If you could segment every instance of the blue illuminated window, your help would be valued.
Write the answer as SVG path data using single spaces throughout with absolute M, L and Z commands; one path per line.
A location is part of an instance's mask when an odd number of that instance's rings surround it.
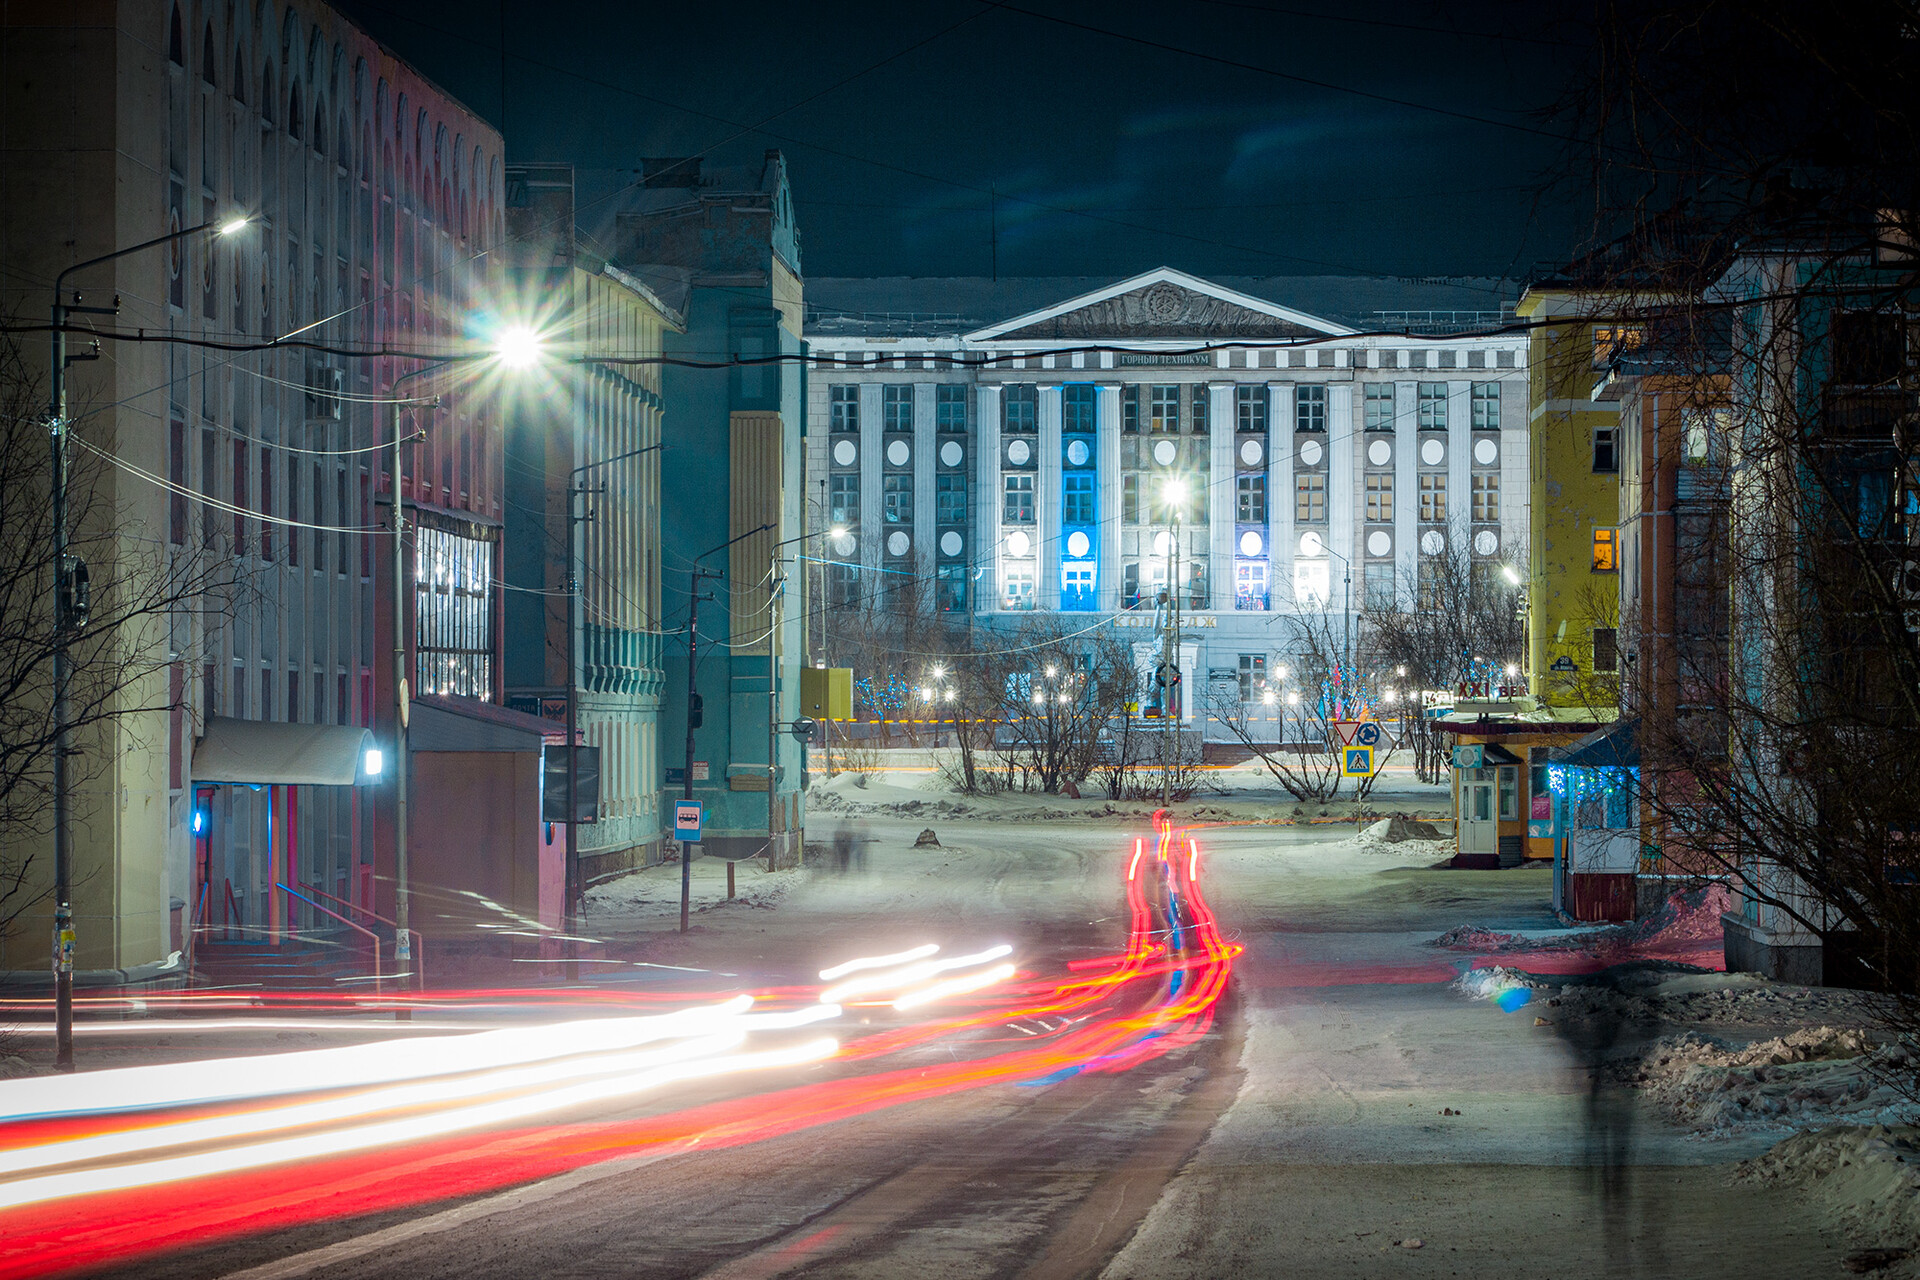
M 1095 429 L 1095 387 L 1085 384 L 1072 384 L 1062 387 L 1062 432 L 1092 434 Z
M 1094 523 L 1096 509 L 1094 479 L 1093 475 L 1067 475 L 1063 481 L 1063 495 L 1062 524 L 1067 525 L 1090 525 Z

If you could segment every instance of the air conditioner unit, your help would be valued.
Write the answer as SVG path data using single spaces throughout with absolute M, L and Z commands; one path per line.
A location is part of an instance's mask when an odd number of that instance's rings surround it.
M 309 367 L 306 383 L 306 415 L 308 419 L 336 420 L 341 418 L 341 394 L 344 388 L 344 370 L 319 364 Z

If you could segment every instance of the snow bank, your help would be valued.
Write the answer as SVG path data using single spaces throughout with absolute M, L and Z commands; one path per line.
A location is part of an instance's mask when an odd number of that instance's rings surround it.
M 1661 1038 L 1641 1060 L 1619 1073 L 1625 1082 L 1643 1088 L 1672 1120 L 1705 1135 L 1720 1137 L 1776 1126 L 1798 1126 L 1852 1119 L 1909 1119 L 1914 1115 L 1910 1104 L 1889 1082 L 1897 1072 L 1912 1073 L 1912 1057 L 1898 1045 L 1880 1046 L 1864 1030 L 1821 1025 L 1740 1046 L 1692 1032 Z
M 725 897 L 725 863 L 712 859 L 694 861 L 689 907 L 696 912 L 729 906 L 772 909 L 808 873 L 803 868 L 791 868 L 767 873 L 759 862 L 743 862 L 736 865 L 737 896 L 732 901 Z M 586 894 L 588 919 L 598 916 L 639 917 L 678 915 L 680 898 L 679 866 L 675 863 L 632 873 L 589 889 Z
M 1495 931 L 1473 923 L 1456 927 L 1432 940 L 1434 946 L 1483 954 L 1552 953 L 1585 955 L 1601 963 L 1614 963 L 1636 957 L 1677 959 L 1705 966 L 1722 944 L 1721 915 L 1733 907 L 1728 888 L 1718 883 L 1671 895 L 1658 911 L 1638 921 L 1578 932 L 1535 937 Z
M 1739 1165 L 1733 1176 L 1734 1182 L 1780 1186 L 1803 1194 L 1844 1225 L 1859 1244 L 1910 1246 L 1920 1242 L 1920 1131 L 1909 1125 L 1840 1126 L 1797 1134 L 1778 1143 L 1766 1153 Z

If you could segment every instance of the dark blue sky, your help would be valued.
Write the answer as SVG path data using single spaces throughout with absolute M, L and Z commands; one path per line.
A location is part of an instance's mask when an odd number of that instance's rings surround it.
M 1123 275 L 1166 263 L 1202 274 L 1523 274 L 1536 262 L 1561 258 L 1585 233 L 1590 208 L 1573 188 L 1542 195 L 1542 181 L 1578 153 L 1552 137 L 1563 130 L 1540 115 L 1585 54 L 1578 33 L 1533 4 L 1268 4 L 1206 0 L 1169 4 L 1051 0 L 926 5 L 722 3 L 662 6 L 616 0 L 439 0 L 342 0 L 342 8 L 483 115 L 501 119 L 503 20 L 508 156 L 575 163 L 585 192 L 625 180 L 643 156 L 707 154 L 724 163 L 780 146 L 789 156 L 809 275 L 984 274 L 990 269 L 995 190 L 1001 275 Z

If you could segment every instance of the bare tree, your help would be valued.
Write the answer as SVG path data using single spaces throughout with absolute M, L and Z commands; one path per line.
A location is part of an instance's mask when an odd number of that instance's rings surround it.
M 11 338 L 0 340 L 0 933 L 7 932 L 50 891 L 55 729 L 52 696 L 55 655 L 64 653 L 68 666 L 69 787 L 78 793 L 110 767 L 119 735 L 138 732 L 148 716 L 171 708 L 175 677 L 198 665 L 195 622 L 228 615 L 240 583 L 227 556 L 190 548 L 192 520 L 181 495 L 170 528 L 153 528 L 132 518 L 133 504 L 118 500 L 115 482 L 145 484 L 158 478 L 114 474 L 108 453 L 94 441 L 85 409 L 75 414 L 68 488 L 69 556 L 87 568 L 88 596 L 82 624 L 62 628 L 54 604 L 57 576 L 51 545 L 48 434 L 42 385 Z

